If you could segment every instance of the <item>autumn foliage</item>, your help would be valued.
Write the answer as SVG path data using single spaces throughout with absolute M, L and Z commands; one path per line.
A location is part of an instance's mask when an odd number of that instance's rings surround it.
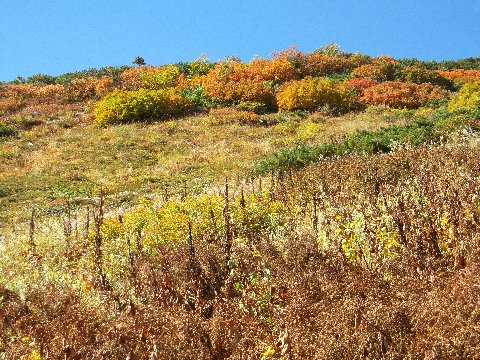
M 187 112 L 191 104 L 179 95 L 169 90 L 154 90 L 141 89 L 134 91 L 115 91 L 110 93 L 95 105 L 94 112 L 97 124 L 102 126 L 112 124 L 116 124 L 142 120 L 148 120 L 170 116 L 177 116 Z
M 452 80 L 458 82 L 471 82 L 480 81 L 480 70 L 474 70 L 454 69 L 456 70 L 444 71 L 438 71 L 439 74 L 444 77 Z
M 461 88 L 459 92 L 454 95 L 450 101 L 448 106 L 450 111 L 461 110 L 466 110 L 475 113 L 480 117 L 480 82 L 474 82 L 472 83 L 467 83 Z
M 437 100 L 447 99 L 450 93 L 437 86 L 427 83 L 422 84 L 406 83 L 395 81 L 387 81 L 365 89 L 360 100 L 362 103 L 370 105 L 383 105 L 395 108 L 416 108 L 426 104 L 430 101 Z
M 256 57 L 248 63 L 234 57 L 212 62 L 204 55 L 194 61 L 160 66 L 143 65 L 130 68 L 126 67 L 95 69 L 56 77 L 40 74 L 31 77 L 24 82 L 3 83 L 0 87 L 0 116 L 10 116 L 31 107 L 50 105 L 80 104 L 90 111 L 89 101 L 100 102 L 97 108 L 102 107 L 105 102 L 101 99 L 115 93 L 115 97 L 122 91 L 157 90 L 168 90 L 170 101 L 175 98 L 178 104 L 170 106 L 182 108 L 186 102 L 193 104 L 197 111 L 207 111 L 211 108 L 233 106 L 239 109 L 260 113 L 289 110 L 315 111 L 321 107 L 329 108 L 334 112 L 344 112 L 359 109 L 358 104 L 387 106 L 395 108 L 417 108 L 438 100 L 447 99 L 450 95 L 449 91 L 455 91 L 461 83 L 480 81 L 480 69 L 460 69 L 440 70 L 442 63 L 422 62 L 415 60 L 396 60 L 388 56 L 371 57 L 357 53 L 351 54 L 340 51 L 337 45 L 331 44 L 311 52 L 303 53 L 294 47 L 273 53 L 271 59 Z M 179 113 L 165 108 L 163 114 Z
M 301 80 L 293 82 L 277 95 L 278 106 L 280 110 L 316 110 L 322 107 L 326 107 L 339 112 L 343 112 L 347 111 L 353 107 L 356 99 L 355 95 L 333 81 L 326 78 L 319 78 L 307 77 Z
M 369 88 L 378 84 L 378 81 L 375 80 L 367 77 L 368 78 L 354 78 L 350 79 L 345 82 L 345 87 L 350 88 L 348 89 L 356 90 L 360 93 L 363 93 L 364 90 Z

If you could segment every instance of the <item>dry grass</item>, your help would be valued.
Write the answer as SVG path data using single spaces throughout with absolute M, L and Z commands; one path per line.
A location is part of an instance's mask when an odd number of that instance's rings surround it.
M 284 174 L 269 181 L 262 180 L 270 201 L 283 203 L 286 216 L 273 231 L 251 229 L 252 223 L 245 219 L 239 222 L 229 215 L 231 210 L 219 210 L 231 225 L 212 238 L 209 226 L 204 233 L 174 245 L 159 244 L 155 252 L 128 250 L 130 265 L 123 278 L 115 279 L 106 272 L 107 284 L 85 282 L 80 289 L 59 278 L 41 276 L 34 285 L 29 279 L 37 273 L 40 263 L 50 263 L 56 255 L 61 266 L 57 273 L 95 276 L 96 268 L 87 266 L 82 274 L 77 270 L 93 253 L 93 236 L 71 238 L 70 246 L 83 245 L 84 256 L 78 256 L 73 248 L 69 255 L 58 256 L 65 248 L 65 238 L 45 237 L 56 244 L 41 243 L 41 226 L 37 226 L 35 256 L 28 255 L 28 238 L 22 267 L 31 268 L 20 288 L 24 299 L 3 288 L 0 303 L 1 346 L 9 357 L 37 354 L 45 358 L 118 358 L 239 359 L 243 358 L 316 359 L 475 359 L 480 352 L 479 320 L 480 228 L 478 145 L 400 151 L 389 155 L 355 156 L 325 162 L 295 174 Z M 122 263 L 122 258 L 105 246 L 103 256 Z M 135 249 L 135 241 L 144 242 L 140 232 L 127 249 Z M 231 188 L 229 195 L 241 200 L 241 193 Z M 125 239 L 120 235 L 114 235 L 119 248 Z M 230 241 L 227 263 L 225 244 Z M 258 195 L 259 180 L 252 187 Z M 12 250 L 4 249 L 7 258 Z M 245 207 L 253 206 L 249 199 Z
M 59 200 L 87 198 L 100 187 L 109 188 L 111 192 L 122 193 L 127 201 L 164 191 L 166 185 L 171 193 L 181 190 L 185 181 L 189 189 L 200 191 L 222 182 L 226 176 L 233 178 L 242 178 L 249 172 L 253 163 L 265 156 L 299 141 L 318 143 L 357 129 L 372 129 L 392 122 L 381 115 L 350 114 L 336 119 L 313 114 L 306 120 L 294 114 L 283 116 L 277 125 L 268 126 L 243 124 L 232 120 L 219 124 L 208 116 L 198 116 L 147 125 L 133 124 L 104 128 L 98 128 L 88 124 L 89 120 L 81 116 L 77 117 L 78 111 L 73 109 L 68 115 L 60 115 L 49 124 L 45 123 L 21 132 L 19 137 L 0 140 L 0 194 L 0 207 L 4 215 L 0 216 L 0 227 L 5 227 L 5 220 L 19 215 L 25 218 L 29 215 L 21 210 L 35 207 L 47 210 Z M 65 120 L 58 120 L 62 116 L 66 116 Z

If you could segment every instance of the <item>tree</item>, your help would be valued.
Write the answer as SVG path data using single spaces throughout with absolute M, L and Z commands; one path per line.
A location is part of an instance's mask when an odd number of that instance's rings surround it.
M 139 56 L 136 56 L 134 60 L 133 59 L 132 64 L 141 66 L 146 64 L 144 58 Z

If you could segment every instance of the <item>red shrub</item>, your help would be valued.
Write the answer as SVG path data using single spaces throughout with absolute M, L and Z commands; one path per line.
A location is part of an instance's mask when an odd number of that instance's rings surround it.
M 364 90 L 369 88 L 378 84 L 378 81 L 375 80 L 371 78 L 354 78 L 349 80 L 345 81 L 345 86 L 350 89 L 358 90 L 359 93 L 362 94 Z

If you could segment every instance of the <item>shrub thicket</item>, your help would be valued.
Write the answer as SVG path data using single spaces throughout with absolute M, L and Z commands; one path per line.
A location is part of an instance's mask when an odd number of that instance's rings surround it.
M 164 89 L 177 86 L 180 80 L 181 76 L 180 71 L 178 67 L 173 65 L 169 65 L 161 68 L 150 67 L 144 72 L 140 73 L 141 83 L 141 87 L 148 89 L 157 90 Z
M 437 132 L 434 123 L 429 121 L 419 120 L 413 123 L 402 126 L 393 125 L 373 131 L 357 131 L 349 135 L 342 141 L 338 143 L 329 142 L 318 145 L 311 145 L 301 144 L 293 148 L 285 149 L 259 162 L 255 167 L 255 173 L 263 174 L 291 169 L 298 169 L 319 162 L 321 159 L 339 155 L 343 155 L 353 153 L 360 153 L 373 154 L 381 152 L 389 152 L 400 144 L 408 144 L 413 146 L 417 146 L 439 138 L 441 132 Z
M 463 86 L 458 93 L 456 93 L 450 101 L 448 107 L 450 111 L 460 110 L 464 110 L 475 113 L 480 119 L 480 82 L 476 82 L 474 83 L 468 83 Z
M 345 86 L 348 88 L 355 90 L 360 94 L 362 94 L 365 89 L 369 88 L 378 84 L 378 81 L 375 80 L 371 78 L 365 78 L 359 77 L 361 78 L 353 78 L 345 81 Z
M 338 112 L 346 112 L 354 107 L 356 100 L 356 95 L 351 92 L 346 88 L 333 81 L 326 78 L 319 78 L 307 77 L 301 80 L 293 82 L 282 91 L 277 94 L 277 102 L 280 110 L 316 110 L 322 107 L 327 107 Z
M 162 118 L 166 116 L 174 116 L 186 113 L 191 107 L 191 102 L 170 90 L 154 90 L 141 89 L 134 91 L 115 91 L 107 95 L 94 106 L 95 123 L 102 126 L 106 125 Z
M 371 63 L 367 63 L 357 67 L 351 73 L 352 77 L 365 77 L 372 78 L 378 81 L 383 81 L 394 80 L 399 65 L 395 60 L 389 57 L 383 56 L 372 59 Z
M 264 76 L 260 73 L 256 76 L 252 75 L 247 65 L 236 60 L 231 60 L 219 63 L 205 76 L 200 79 L 194 79 L 194 83 L 199 81 L 208 95 L 217 103 L 228 105 L 235 104 L 241 101 L 254 101 L 263 103 L 270 108 L 275 108 L 275 102 L 274 91 L 271 84 L 260 77 Z
M 449 79 L 441 75 L 437 72 L 426 68 L 421 66 L 416 65 L 407 67 L 401 70 L 401 77 L 403 81 L 417 84 L 428 83 L 440 86 L 447 89 L 452 89 L 454 83 Z
M 421 84 L 407 83 L 396 81 L 389 81 L 365 89 L 361 98 L 361 102 L 370 105 L 384 105 L 396 108 L 416 108 L 426 104 L 430 101 L 440 100 L 448 98 L 449 92 L 437 86 L 427 83 Z
M 454 69 L 456 70 L 444 71 L 438 71 L 440 75 L 444 77 L 452 80 L 456 82 L 464 83 L 469 82 L 473 82 L 480 81 L 480 70 L 474 70 Z
M 365 65 L 368 63 L 367 58 L 361 55 L 356 54 L 351 56 L 340 55 L 334 56 L 326 55 L 321 52 L 316 52 L 312 53 L 309 53 L 304 56 L 302 62 L 303 75 L 310 76 L 319 77 L 348 72 L 357 67 Z
M 2 137 L 6 137 L 15 135 L 17 133 L 16 129 L 11 126 L 0 123 L 0 138 Z

